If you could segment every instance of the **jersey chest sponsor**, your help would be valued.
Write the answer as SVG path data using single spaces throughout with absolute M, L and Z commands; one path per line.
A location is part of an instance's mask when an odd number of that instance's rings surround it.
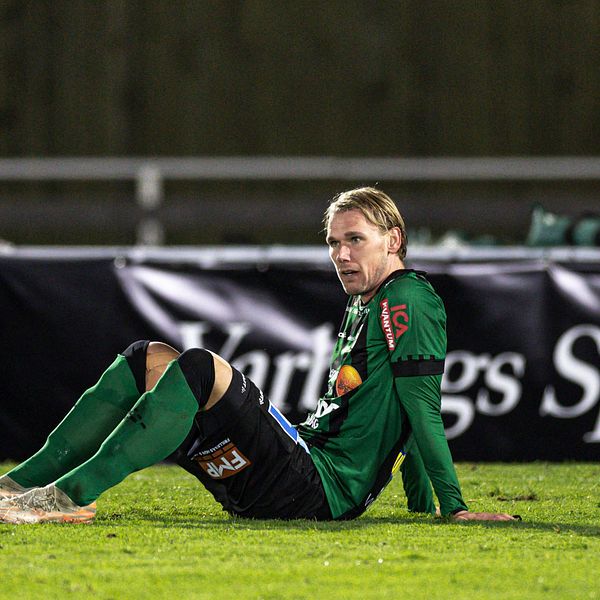
M 407 304 L 402 304 L 390 307 L 388 298 L 384 298 L 380 304 L 381 311 L 380 315 L 381 325 L 389 351 L 393 351 L 396 346 L 396 340 L 404 334 L 408 329 L 408 323 Z

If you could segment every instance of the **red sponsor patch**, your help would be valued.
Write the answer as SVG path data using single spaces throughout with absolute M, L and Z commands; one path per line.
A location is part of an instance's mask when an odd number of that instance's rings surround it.
M 404 334 L 408 329 L 408 315 L 406 311 L 408 305 L 404 304 L 398 305 L 390 308 L 388 299 L 386 297 L 380 302 L 381 312 L 380 316 L 382 328 L 388 348 L 392 352 L 396 346 L 396 340 Z
M 245 457 L 233 443 L 229 443 L 223 447 L 211 453 L 193 458 L 203 470 L 213 479 L 224 479 L 234 475 L 252 464 L 250 460 Z

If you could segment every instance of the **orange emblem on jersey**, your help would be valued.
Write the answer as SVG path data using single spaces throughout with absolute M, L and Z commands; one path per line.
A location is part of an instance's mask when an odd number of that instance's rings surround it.
M 336 381 L 336 395 L 341 396 L 349 392 L 359 386 L 362 382 L 360 375 L 354 367 L 350 365 L 343 365 L 338 374 Z

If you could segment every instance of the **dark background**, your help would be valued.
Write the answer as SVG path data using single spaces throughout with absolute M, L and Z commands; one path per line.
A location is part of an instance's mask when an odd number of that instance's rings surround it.
M 286 156 L 385 157 L 600 157 L 600 0 L 317 1 L 241 0 L 0 0 L 0 162 L 23 158 Z M 0 177 L 0 259 L 0 294 L 7 307 L 0 322 L 5 366 L 2 403 L 18 410 L 1 412 L 13 441 L 27 437 L 22 424 L 33 422 L 41 426 L 30 442 L 37 444 L 108 361 L 135 338 L 163 334 L 128 304 L 114 275 L 113 259 L 56 261 L 43 253 L 25 264 L 20 245 L 130 245 L 136 243 L 140 223 L 148 216 L 137 203 L 134 181 L 9 181 Z M 384 181 L 381 186 L 397 201 L 409 227 L 409 258 L 420 244 L 441 243 L 448 251 L 435 274 L 451 313 L 450 347 L 468 347 L 478 354 L 489 351 L 479 332 L 501 337 L 498 351 L 513 350 L 539 334 L 539 344 L 526 352 L 548 365 L 553 345 L 565 328 L 582 323 L 597 324 L 598 311 L 583 315 L 558 292 L 544 268 L 531 280 L 497 275 L 466 287 L 449 276 L 456 267 L 456 240 L 480 244 L 523 244 L 529 232 L 532 208 L 537 202 L 554 213 L 575 217 L 600 210 L 600 182 L 567 180 L 519 181 Z M 165 244 L 322 244 L 320 217 L 332 195 L 353 186 L 378 184 L 376 178 L 351 180 L 243 181 L 166 181 L 164 203 L 150 214 L 164 225 Z M 597 408 L 574 420 L 538 419 L 540 392 L 556 374 L 537 371 L 536 379 L 527 378 L 517 422 L 478 415 L 473 440 L 492 431 L 495 442 L 479 458 L 588 457 L 595 444 L 582 445 L 582 434 L 593 429 Z M 513 439 L 526 439 L 531 418 L 544 427 L 531 444 L 548 452 L 521 454 Z M 573 431 L 582 453 L 552 446 L 552 440 Z M 581 390 L 570 381 L 557 381 L 557 392 L 575 402 Z M 493 311 L 486 301 L 488 287 L 506 284 Z M 480 325 L 460 320 L 463 301 L 468 301 Z M 464 437 L 451 443 L 460 457 L 470 456 L 460 445 L 474 446 Z M 506 321 L 513 315 L 524 320 L 527 335 Z M 593 362 L 598 354 L 590 337 L 583 350 Z
M 484 1 L 480 0 L 380 2 L 349 0 L 279 2 L 275 0 L 162 1 L 158 0 L 54 1 L 3 0 L 0 4 L 0 102 L 0 155 L 226 155 L 230 154 L 437 155 L 549 155 L 598 153 L 600 134 L 600 4 L 594 0 Z
M 600 2 L 596 0 L 458 0 L 452 3 L 417 0 L 387 2 L 348 0 L 279 2 L 275 0 L 158 1 L 0 0 L 0 157 L 121 156 L 327 155 L 336 156 L 524 156 L 599 155 L 600 144 Z M 377 181 L 331 182 L 168 182 L 167 201 L 157 214 L 166 226 L 167 244 L 252 242 L 263 243 L 320 243 L 317 220 L 331 195 L 344 189 Z M 388 182 L 384 188 L 399 201 L 412 231 L 436 239 L 449 229 L 459 229 L 471 236 L 489 235 L 504 243 L 522 243 L 527 233 L 532 205 L 539 201 L 552 210 L 575 214 L 598 208 L 599 182 Z M 0 183 L 0 237 L 19 244 L 126 244 L 134 242 L 139 215 L 132 183 Z M 258 225 L 251 217 L 258 212 L 264 217 Z M 225 218 L 219 219 L 219 207 L 226 207 Z
M 256 371 L 245 371 L 271 399 L 280 358 L 309 354 L 304 366 L 297 364 L 286 379 L 286 395 L 278 404 L 297 423 L 316 403 L 317 389 L 309 407 L 300 405 L 309 375 L 306 368 L 320 370 L 322 387 L 326 381 L 329 351 L 321 362 L 316 357 L 314 330 L 330 323 L 333 344 L 347 299 L 326 259 L 297 262 L 216 262 L 211 268 L 204 265 L 199 251 L 186 257 L 164 250 L 146 258 L 131 251 L 116 256 L 107 251 L 94 257 L 87 253 L 27 255 L 23 252 L 0 258 L 0 309 L 4 319 L 0 359 L 5 368 L 0 383 L 0 458 L 22 459 L 34 452 L 86 388 L 93 385 L 114 356 L 136 339 L 160 339 L 182 349 L 181 322 L 203 324 L 202 345 L 221 354 L 227 338 L 226 329 L 230 323 L 246 323 L 249 332 L 227 358 L 233 362 L 258 351 L 269 364 L 264 382 L 254 378 Z M 600 366 L 600 272 L 597 250 L 594 262 L 526 258 L 483 261 L 457 260 L 450 266 L 445 261 L 420 258 L 416 266 L 426 268 L 448 311 L 448 354 L 468 354 L 479 366 L 510 353 L 522 356 L 524 368 L 520 374 L 506 362 L 500 372 L 519 384 L 518 403 L 495 415 L 481 408 L 480 394 L 486 393 L 493 408 L 505 404 L 506 395 L 490 381 L 490 368 L 477 366 L 475 376 L 461 390 L 442 384 L 444 400 L 458 401 L 470 410 L 472 419 L 460 435 L 448 437 L 455 460 L 484 461 L 558 460 L 599 460 Z M 588 331 L 573 344 L 572 354 L 580 364 L 558 371 L 554 352 L 561 338 L 580 325 Z M 584 396 L 583 379 L 591 401 L 576 415 L 557 416 L 556 411 L 544 410 L 545 389 L 552 385 L 562 408 L 582 406 Z M 470 367 L 456 360 L 446 374 L 451 383 L 460 380 Z M 456 425 L 456 411 L 442 409 L 447 427 Z

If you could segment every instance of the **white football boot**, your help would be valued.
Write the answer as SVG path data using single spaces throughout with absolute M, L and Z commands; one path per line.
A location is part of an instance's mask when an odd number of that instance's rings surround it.
M 0 500 L 5 500 L 5 499 L 20 495 L 28 491 L 33 488 L 27 488 L 22 486 L 15 481 L 7 475 L 3 475 L 5 476 L 0 476 Z
M 95 517 L 96 509 L 96 502 L 86 506 L 78 506 L 61 490 L 52 483 L 42 488 L 34 488 L 20 495 L 0 501 L 0 523 L 20 524 L 27 523 L 57 522 L 66 523 L 91 523 Z

